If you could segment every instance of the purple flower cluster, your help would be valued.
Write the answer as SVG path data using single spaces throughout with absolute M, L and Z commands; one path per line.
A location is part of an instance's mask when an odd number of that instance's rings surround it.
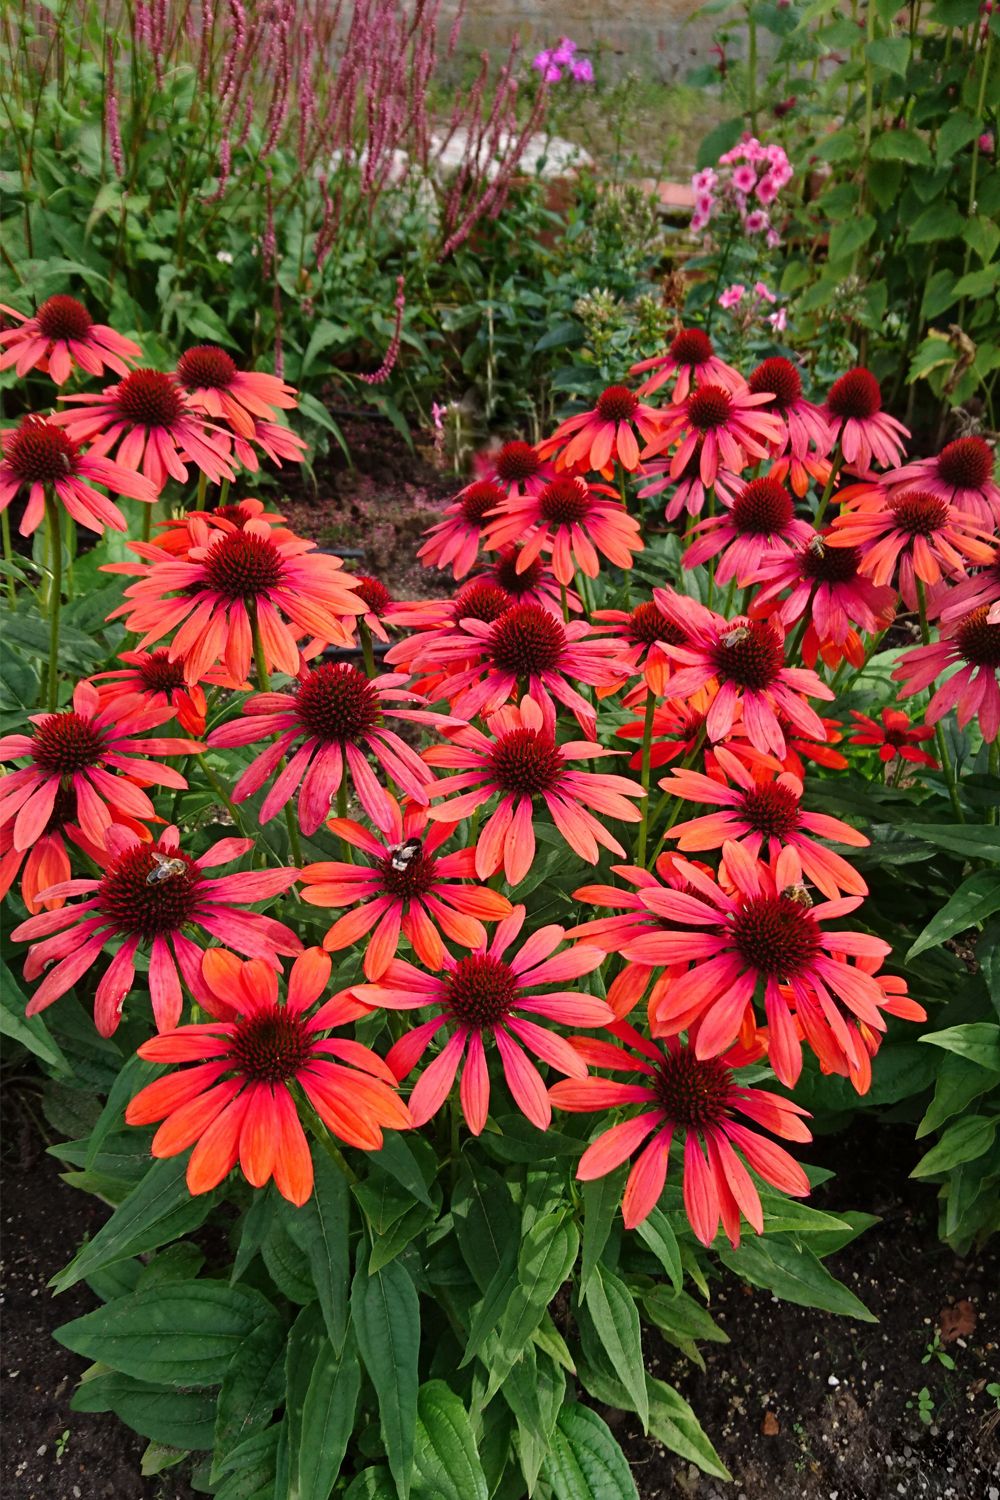
M 553 83 L 561 81 L 564 75 L 564 70 L 573 81 L 580 84 L 590 84 L 594 82 L 594 73 L 592 64 L 588 57 L 576 57 L 577 46 L 570 38 L 562 36 L 557 47 L 541 51 L 534 57 L 532 66 L 541 73 L 546 82 Z
M 736 212 L 744 231 L 750 235 L 765 234 L 768 248 L 775 248 L 781 241 L 767 210 L 794 174 L 788 157 L 779 144 L 764 145 L 749 134 L 729 151 L 720 156 L 716 168 L 706 168 L 694 174 L 690 181 L 697 200 L 690 227 L 697 233 L 705 229 L 712 219 L 728 212 Z

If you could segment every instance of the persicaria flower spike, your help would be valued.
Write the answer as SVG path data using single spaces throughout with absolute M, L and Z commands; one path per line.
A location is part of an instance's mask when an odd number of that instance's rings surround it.
M 806 1143 L 812 1136 L 802 1120 L 808 1113 L 800 1106 L 769 1091 L 740 1085 L 733 1071 L 751 1060 L 739 1046 L 716 1057 L 701 1057 L 672 1037 L 659 1046 L 647 1041 L 625 1021 L 612 1028 L 626 1047 L 582 1037 L 571 1040 L 582 1058 L 595 1067 L 631 1075 L 634 1083 L 596 1077 L 557 1082 L 549 1091 L 553 1105 L 572 1112 L 587 1112 L 638 1104 L 644 1109 L 602 1132 L 581 1156 L 576 1176 L 588 1182 L 609 1174 L 642 1148 L 629 1173 L 622 1202 L 624 1227 L 631 1230 L 646 1219 L 660 1198 L 666 1181 L 672 1142 L 683 1142 L 682 1182 L 685 1211 L 694 1233 L 705 1246 L 713 1243 L 720 1221 L 732 1247 L 739 1246 L 742 1216 L 759 1235 L 764 1229 L 761 1201 L 747 1166 L 778 1190 L 801 1198 L 809 1193 L 809 1181 L 803 1169 L 786 1150 L 748 1126 L 744 1119 L 786 1139 Z
M 48 374 L 57 385 L 64 384 L 75 367 L 89 375 L 100 376 L 106 368 L 124 377 L 130 365 L 142 355 L 139 346 L 107 325 L 95 323 L 86 307 L 71 296 L 59 294 L 44 301 L 33 316 L 1 303 L 0 312 L 16 320 L 16 327 L 0 329 L 0 371 L 13 367 L 18 377 L 24 377 L 32 368 Z
M 540 1130 L 549 1128 L 551 1108 L 543 1079 L 526 1054 L 526 1050 L 565 1075 L 582 1078 L 587 1069 L 567 1040 L 538 1023 L 544 1021 L 587 1027 L 610 1023 L 615 1016 L 604 1000 L 565 988 L 548 994 L 551 985 L 571 983 L 600 966 L 604 956 L 600 949 L 581 944 L 557 953 L 565 933 L 557 924 L 538 929 L 512 955 L 507 952 L 520 934 L 525 918 L 525 907 L 515 906 L 510 916 L 499 922 L 490 944 L 458 959 L 446 954 L 442 973 L 429 976 L 405 961 L 394 959 L 378 985 L 355 985 L 351 993 L 366 1004 L 402 1011 L 434 1007 L 435 1014 L 397 1041 L 385 1059 L 398 1080 L 407 1077 L 439 1033 L 446 1033 L 446 1042 L 418 1079 L 408 1100 L 413 1123 L 419 1127 L 432 1117 L 444 1102 L 462 1065 L 459 1095 L 462 1111 L 471 1132 L 481 1134 L 489 1114 L 491 1087 L 485 1043 L 491 1038 L 499 1054 L 504 1075 L 515 1104 Z
M 472 883 L 476 877 L 476 850 L 472 846 L 447 853 L 439 852 L 458 824 L 439 822 L 428 826 L 427 810 L 410 804 L 404 811 L 390 798 L 393 811 L 392 827 L 381 838 L 348 817 L 329 819 L 327 829 L 365 856 L 352 862 L 324 861 L 308 865 L 301 870 L 302 900 L 317 907 L 350 908 L 328 930 L 322 946 L 336 952 L 366 940 L 362 965 L 366 979 L 377 980 L 396 955 L 400 934 L 408 940 L 421 963 L 431 970 L 441 969 L 445 955 L 444 937 L 466 948 L 484 947 L 488 941 L 483 921 L 495 921 L 510 914 L 511 904 L 500 892 Z
M 194 1064 L 165 1074 L 139 1091 L 126 1108 L 126 1123 L 137 1126 L 162 1121 L 151 1145 L 154 1158 L 173 1157 L 193 1145 L 185 1176 L 192 1195 L 209 1192 L 238 1165 L 252 1187 L 263 1188 L 271 1178 L 281 1195 L 298 1206 L 308 1201 L 315 1177 L 309 1147 L 299 1118 L 296 1090 L 300 1089 L 331 1133 L 350 1146 L 374 1152 L 382 1148 L 385 1128 L 406 1129 L 412 1123 L 387 1066 L 374 1052 L 356 1041 L 329 1035 L 364 1014 L 366 1008 L 343 993 L 317 1006 L 329 981 L 332 961 L 320 948 L 309 948 L 292 963 L 284 1004 L 279 997 L 280 973 L 271 965 L 258 959 L 242 962 L 226 949 L 210 949 L 203 958 L 202 1002 L 213 1020 L 174 1028 L 140 1045 L 139 1055 L 150 1062 Z
M 30 918 L 11 933 L 15 940 L 32 942 L 24 967 L 25 978 L 32 981 L 52 965 L 28 1003 L 27 1014 L 37 1014 L 72 988 L 95 963 L 108 943 L 120 943 L 96 988 L 94 1019 L 101 1036 L 114 1033 L 135 978 L 135 955 L 141 943 L 149 952 L 148 988 L 158 1030 L 176 1027 L 183 1007 L 181 977 L 196 1000 L 209 1008 L 201 981 L 202 950 L 186 932 L 193 926 L 244 954 L 277 965 L 279 956 L 297 953 L 303 946 L 294 932 L 272 918 L 240 909 L 248 904 L 269 900 L 290 888 L 298 876 L 295 869 L 250 870 L 212 877 L 206 871 L 239 858 L 254 846 L 251 839 L 225 838 L 195 859 L 180 849 L 178 829 L 168 825 L 155 844 L 144 842 L 130 829 L 116 823 L 105 834 L 109 860 L 100 879 L 71 879 L 49 890 L 48 896 L 83 896 L 87 899 Z
M 0 512 L 6 509 L 18 492 L 27 491 L 27 501 L 19 529 L 22 536 L 34 533 L 45 514 L 45 488 L 49 488 L 76 522 L 100 534 L 108 527 L 123 533 L 128 527 L 120 508 L 92 486 L 99 485 L 121 495 L 151 504 L 156 501 L 157 488 L 130 467 L 84 452 L 55 422 L 31 415 L 24 418 L 18 428 L 0 431 Z

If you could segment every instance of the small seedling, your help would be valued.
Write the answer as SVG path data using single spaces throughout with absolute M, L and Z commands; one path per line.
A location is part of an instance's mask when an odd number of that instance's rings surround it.
M 921 1422 L 927 1426 L 931 1425 L 934 1417 L 935 1403 L 928 1388 L 924 1386 L 916 1395 L 916 1403 L 908 1400 L 905 1405 L 907 1410 L 913 1410 L 915 1404 Z
M 65 1429 L 60 1434 L 56 1440 L 55 1447 L 56 1462 L 61 1462 L 67 1449 L 71 1434 L 69 1429 Z
M 933 1341 L 927 1345 L 921 1363 L 925 1365 L 935 1360 L 948 1370 L 955 1370 L 956 1366 L 954 1359 L 946 1352 L 943 1346 L 940 1331 L 936 1331 Z

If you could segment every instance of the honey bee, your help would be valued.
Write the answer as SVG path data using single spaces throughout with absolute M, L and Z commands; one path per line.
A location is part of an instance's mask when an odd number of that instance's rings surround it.
M 411 837 L 391 850 L 391 868 L 398 872 L 404 872 L 412 861 L 420 856 L 422 849 L 422 840 L 417 837 Z
M 790 885 L 782 890 L 781 895 L 795 904 L 808 909 L 813 907 L 813 901 L 805 885 L 802 882 Z
M 824 540 L 819 534 L 815 534 L 810 540 L 807 549 L 815 555 L 821 558 L 825 555 L 826 547 Z
M 154 849 L 150 852 L 155 863 L 146 876 L 146 885 L 151 886 L 160 884 L 174 877 L 184 875 L 188 867 L 184 860 L 169 857 Z
M 721 643 L 727 648 L 731 648 L 750 638 L 751 632 L 747 626 L 738 626 L 724 636 Z

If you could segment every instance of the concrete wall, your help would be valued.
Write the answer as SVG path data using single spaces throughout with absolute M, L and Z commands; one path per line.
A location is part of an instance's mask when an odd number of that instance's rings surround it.
M 713 17 L 694 18 L 699 0 L 614 0 L 470 0 L 462 28 L 459 49 L 464 55 L 485 50 L 500 56 L 508 49 L 513 32 L 519 32 L 527 56 L 556 43 L 561 34 L 567 34 L 599 65 L 602 77 L 615 78 L 632 71 L 665 81 L 681 81 L 691 67 L 704 60 L 712 40 Z M 445 0 L 441 16 L 450 19 L 457 9 L 456 0 Z

